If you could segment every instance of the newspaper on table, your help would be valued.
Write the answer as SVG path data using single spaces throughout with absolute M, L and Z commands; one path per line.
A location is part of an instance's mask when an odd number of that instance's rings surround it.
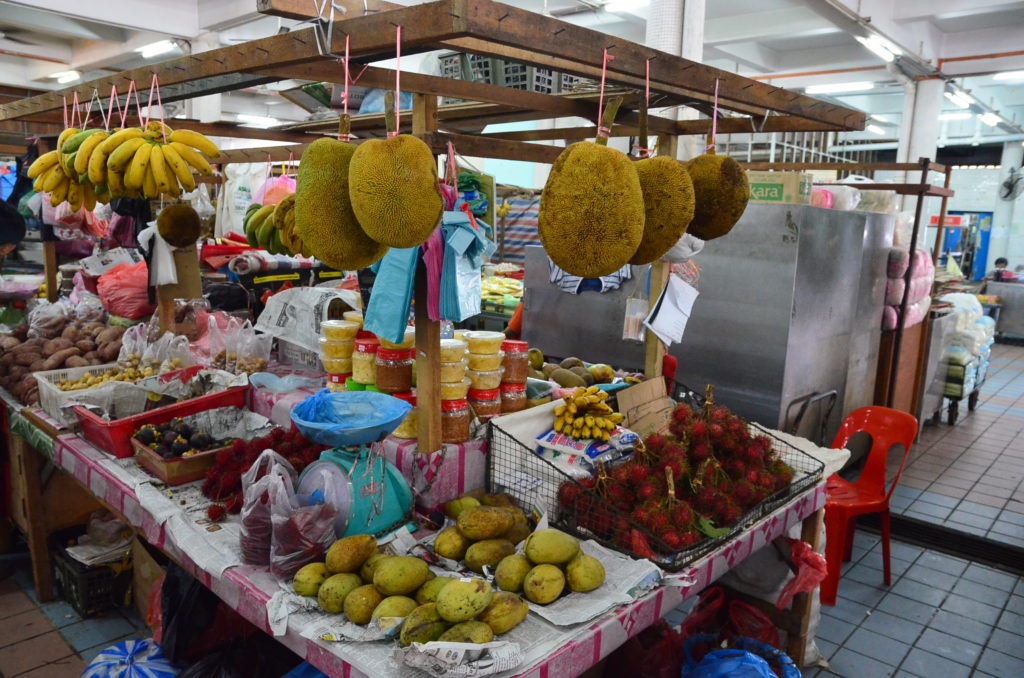
M 115 267 L 123 263 L 134 265 L 143 260 L 142 254 L 137 249 L 115 248 L 81 259 L 82 270 L 88 275 L 98 277 Z
M 356 310 L 362 306 L 358 291 L 307 287 L 298 287 L 283 291 L 271 296 L 255 325 L 256 330 L 270 335 L 278 339 L 283 339 L 309 351 L 320 352 L 320 323 L 328 318 L 328 310 L 331 303 L 338 299 Z
M 374 617 L 367 625 L 359 625 L 350 621 L 343 615 L 324 614 L 313 621 L 300 633 L 303 637 L 321 641 L 338 642 L 342 641 L 367 642 L 385 640 L 395 640 L 399 636 L 405 617 Z
M 169 488 L 165 490 L 179 510 L 166 521 L 165 528 L 173 541 L 203 570 L 217 576 L 222 575 L 225 570 L 243 563 L 240 545 L 241 527 L 239 516 L 231 515 L 220 521 L 211 521 L 207 515 L 207 510 L 213 502 L 202 494 L 199 482 Z
M 131 538 L 126 538 L 111 544 L 103 544 L 90 539 L 87 534 L 79 537 L 77 545 L 66 547 L 66 553 L 77 561 L 88 566 L 120 561 L 131 551 Z
M 284 583 L 278 582 L 281 589 L 275 592 L 267 604 L 268 623 L 274 636 L 282 636 L 287 633 L 289 626 L 299 629 L 300 633 L 303 637 L 314 637 L 306 634 L 306 630 L 317 621 L 319 617 L 326 614 L 320 609 L 317 598 L 302 596 L 295 593 Z
M 523 654 L 517 642 L 495 641 L 484 644 L 453 643 L 447 642 L 413 643 L 409 647 L 396 649 L 396 660 L 410 666 L 424 670 L 437 678 L 455 678 L 490 675 L 514 669 L 523 662 Z

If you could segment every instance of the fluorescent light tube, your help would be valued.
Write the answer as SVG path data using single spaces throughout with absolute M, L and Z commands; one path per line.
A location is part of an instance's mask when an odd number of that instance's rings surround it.
M 978 114 L 978 119 L 985 124 L 991 127 L 995 126 L 1004 121 L 998 114 L 990 112 Z
M 883 135 L 887 132 L 883 128 L 877 125 L 871 124 L 872 125 L 867 125 L 866 130 L 875 134 L 879 135 Z
M 829 94 L 851 92 L 870 90 L 874 88 L 874 83 L 867 81 L 861 81 L 857 82 L 836 83 L 806 86 L 805 93 L 810 94 Z
M 267 128 L 275 126 L 279 124 L 279 120 L 275 118 L 245 114 L 237 114 L 236 119 L 241 123 L 245 123 L 245 126 L 264 128 Z
M 145 59 L 147 59 L 172 51 L 176 48 L 175 44 L 169 40 L 164 40 L 149 44 L 135 50 L 137 52 Z
M 943 113 L 938 116 L 938 120 L 943 121 L 949 121 L 966 120 L 971 118 L 974 116 L 969 112 L 963 111 L 961 112 L 951 112 Z

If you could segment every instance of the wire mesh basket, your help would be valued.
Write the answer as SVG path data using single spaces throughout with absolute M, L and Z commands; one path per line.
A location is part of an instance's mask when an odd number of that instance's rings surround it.
M 597 487 L 582 474 L 573 476 L 531 447 L 523 443 L 502 426 L 502 418 L 497 418 L 489 425 L 488 488 L 490 492 L 508 492 L 525 509 L 535 508 L 545 513 L 554 526 L 584 539 L 594 539 L 608 547 L 634 557 L 645 556 L 666 570 L 676 571 L 720 547 L 756 522 L 817 483 L 825 469 L 823 463 L 799 450 L 756 424 L 748 424 L 752 436 L 764 436 L 770 443 L 770 455 L 782 461 L 792 469 L 792 479 L 789 485 L 775 491 L 747 509 L 726 532 L 675 548 L 663 541 L 661 536 L 636 520 L 634 516 Z M 703 406 L 703 397 L 682 385 L 677 385 L 671 390 L 676 401 L 686 403 L 695 409 Z M 602 471 L 613 474 L 618 464 Z M 575 499 L 570 502 L 565 501 L 570 492 Z M 673 507 L 673 500 L 667 500 L 666 506 Z M 690 481 L 679 478 L 680 484 Z

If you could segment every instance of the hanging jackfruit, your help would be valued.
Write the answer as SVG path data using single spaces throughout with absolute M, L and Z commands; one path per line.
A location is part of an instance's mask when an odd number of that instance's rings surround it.
M 658 259 L 673 246 L 686 231 L 694 215 L 694 186 L 685 167 L 681 162 L 667 156 L 658 156 L 635 161 L 634 166 L 638 174 L 644 198 L 645 216 L 643 235 L 639 247 L 628 263 L 636 265 L 648 264 Z
M 350 199 L 350 166 L 356 147 L 327 137 L 313 141 L 303 154 L 299 169 L 294 212 L 295 228 L 306 251 L 331 267 L 341 270 L 352 270 L 366 267 L 382 258 L 389 248 L 367 236 L 356 217 Z
M 740 165 L 730 157 L 715 154 L 713 149 L 707 153 L 689 161 L 686 166 L 693 184 L 696 205 L 693 219 L 688 229 L 689 233 L 704 240 L 709 240 L 726 235 L 740 219 L 748 202 L 750 190 L 746 174 Z
M 541 197 L 538 228 L 543 246 L 554 263 L 570 274 L 586 277 L 598 277 L 611 274 L 630 261 L 640 244 L 644 229 L 644 198 L 634 162 L 620 151 L 605 146 L 606 139 L 599 138 L 597 142 L 577 142 L 567 147 L 555 160 Z M 604 127 L 609 128 L 619 103 L 612 99 L 606 109 Z
M 199 237 L 201 228 L 200 219 L 197 213 L 192 207 L 182 204 L 166 206 L 157 217 L 157 226 L 160 236 L 171 245 L 175 247 L 184 247 L 194 244 Z
M 366 234 L 377 242 L 393 247 L 402 248 L 412 247 L 423 243 L 438 225 L 443 211 L 443 202 L 439 189 L 435 158 L 427 145 L 419 139 L 410 135 L 399 135 L 386 139 L 373 139 L 360 144 L 352 157 L 349 173 L 349 192 L 354 213 Z

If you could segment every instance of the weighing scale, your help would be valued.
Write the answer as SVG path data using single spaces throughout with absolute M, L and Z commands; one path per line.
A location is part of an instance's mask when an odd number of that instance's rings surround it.
M 374 442 L 380 442 L 396 428 L 412 409 L 408 403 L 383 393 L 367 392 L 330 392 L 325 388 L 293 408 L 291 417 L 299 431 L 310 441 L 335 447 L 323 452 L 318 460 L 307 466 L 299 477 L 297 495 L 314 503 L 324 501 L 325 495 L 334 495 L 338 510 L 334 531 L 339 538 L 359 534 L 372 534 L 380 537 L 403 526 L 406 522 L 413 503 L 413 493 L 401 472 L 369 445 Z

